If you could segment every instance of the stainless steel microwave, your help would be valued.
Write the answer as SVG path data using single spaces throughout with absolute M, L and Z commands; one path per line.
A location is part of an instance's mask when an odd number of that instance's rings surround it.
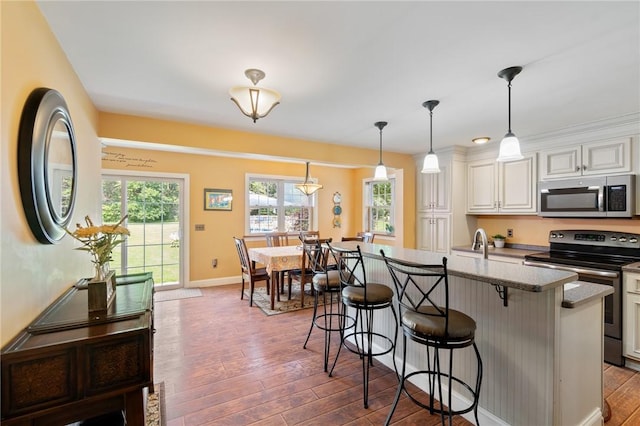
M 538 187 L 538 215 L 548 217 L 632 217 L 635 213 L 635 175 L 622 175 L 618 176 L 587 177 L 550 181 L 540 181 Z

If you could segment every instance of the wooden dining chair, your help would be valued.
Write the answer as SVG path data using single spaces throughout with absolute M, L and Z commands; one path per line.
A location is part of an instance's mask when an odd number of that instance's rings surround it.
M 375 235 L 374 233 L 370 232 L 357 232 L 356 236 L 358 237 L 362 237 L 363 239 L 362 241 L 366 243 L 373 243 Z
M 288 234 L 285 232 L 272 232 L 265 235 L 268 248 L 269 247 L 288 246 L 289 244 Z
M 268 247 L 273 247 L 288 246 L 289 244 L 288 234 L 285 232 L 270 232 L 265 235 L 266 241 Z M 285 277 L 288 277 L 288 299 L 292 298 L 291 297 L 292 281 L 292 274 L 299 275 L 299 270 L 297 271 L 281 271 L 279 274 L 280 293 L 284 292 Z
M 250 306 L 252 306 L 254 289 L 255 287 L 255 282 L 264 281 L 266 282 L 266 290 L 269 295 L 270 278 L 269 275 L 264 267 L 259 268 L 255 268 L 254 263 L 250 261 L 247 248 L 244 239 L 235 237 L 233 237 L 240 261 L 242 274 L 241 301 L 244 297 L 245 279 L 250 281 Z
M 319 239 L 320 238 L 319 233 L 319 231 L 301 231 L 299 235 L 299 238 L 301 242 L 303 242 L 307 240 L 315 239 Z
M 342 242 L 349 241 L 355 241 L 362 242 L 364 241 L 364 237 L 362 236 L 358 236 L 354 237 L 342 237 L 341 240 Z

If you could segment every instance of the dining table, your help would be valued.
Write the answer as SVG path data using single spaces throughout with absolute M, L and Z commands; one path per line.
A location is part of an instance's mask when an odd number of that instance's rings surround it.
M 270 306 L 273 311 L 275 304 L 275 296 L 277 291 L 279 291 L 278 278 L 281 272 L 296 270 L 300 270 L 304 271 L 303 264 L 303 251 L 300 245 L 296 246 L 290 245 L 289 246 L 259 247 L 249 248 L 248 251 L 250 261 L 265 265 L 267 271 L 271 276 Z M 304 286 L 301 284 L 300 298 L 301 296 L 301 306 L 304 306 Z M 304 276 L 301 276 L 301 282 L 304 282 Z

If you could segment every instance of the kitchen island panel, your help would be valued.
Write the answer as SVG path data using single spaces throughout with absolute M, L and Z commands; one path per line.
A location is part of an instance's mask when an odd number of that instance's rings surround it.
M 540 425 L 567 424 L 564 419 L 572 419 L 571 423 L 595 424 L 592 419 L 601 419 L 602 389 L 602 329 L 590 330 L 580 337 L 576 323 L 593 323 L 593 312 L 603 312 L 601 299 L 578 309 L 565 309 L 561 307 L 563 296 L 562 286 L 546 285 L 546 291 L 526 291 L 510 288 L 508 294 L 508 307 L 504 306 L 493 285 L 461 274 L 449 274 L 451 308 L 462 311 L 474 318 L 477 324 L 476 341 L 483 360 L 484 374 L 480 397 L 480 424 Z M 455 351 L 454 372 L 466 382 L 474 384 L 476 371 L 475 357 L 471 348 Z M 393 286 L 388 270 L 380 257 L 364 255 L 368 282 L 378 282 Z M 426 353 L 423 347 L 409 341 L 407 361 L 409 371 L 426 366 Z M 375 326 L 391 337 L 394 331 L 393 315 L 385 310 L 377 318 Z M 464 394 L 458 392 L 454 399 L 454 407 L 467 404 Z M 399 335 L 396 364 L 400 365 L 403 341 Z M 572 357 L 577 353 L 596 353 L 590 357 Z M 391 356 L 381 360 L 392 369 Z M 576 399 L 576 389 L 589 395 Z M 471 259 L 472 263 L 487 262 L 482 259 Z M 448 362 L 447 355 L 442 352 L 442 362 Z M 427 390 L 426 382 L 415 384 Z M 423 256 L 417 252 L 411 260 Z M 584 382 L 589 383 L 589 389 L 584 389 Z M 507 265 L 519 268 L 529 268 L 516 265 Z M 479 270 L 483 265 L 473 265 Z M 572 319 L 563 323 L 565 318 Z M 473 422 L 472 416 L 466 417 Z M 601 314 L 594 321 L 602 318 Z

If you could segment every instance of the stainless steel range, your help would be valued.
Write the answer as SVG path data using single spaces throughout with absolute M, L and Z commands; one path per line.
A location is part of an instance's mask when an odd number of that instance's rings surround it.
M 623 317 L 622 266 L 640 261 L 640 235 L 636 234 L 606 231 L 572 230 L 558 230 L 549 232 L 550 251 L 532 254 L 525 256 L 525 265 L 566 270 L 577 273 L 581 281 L 614 286 L 614 293 L 605 298 L 604 321 L 604 358 L 606 362 L 620 366 L 624 365 L 624 359 L 622 355 L 622 327 Z

